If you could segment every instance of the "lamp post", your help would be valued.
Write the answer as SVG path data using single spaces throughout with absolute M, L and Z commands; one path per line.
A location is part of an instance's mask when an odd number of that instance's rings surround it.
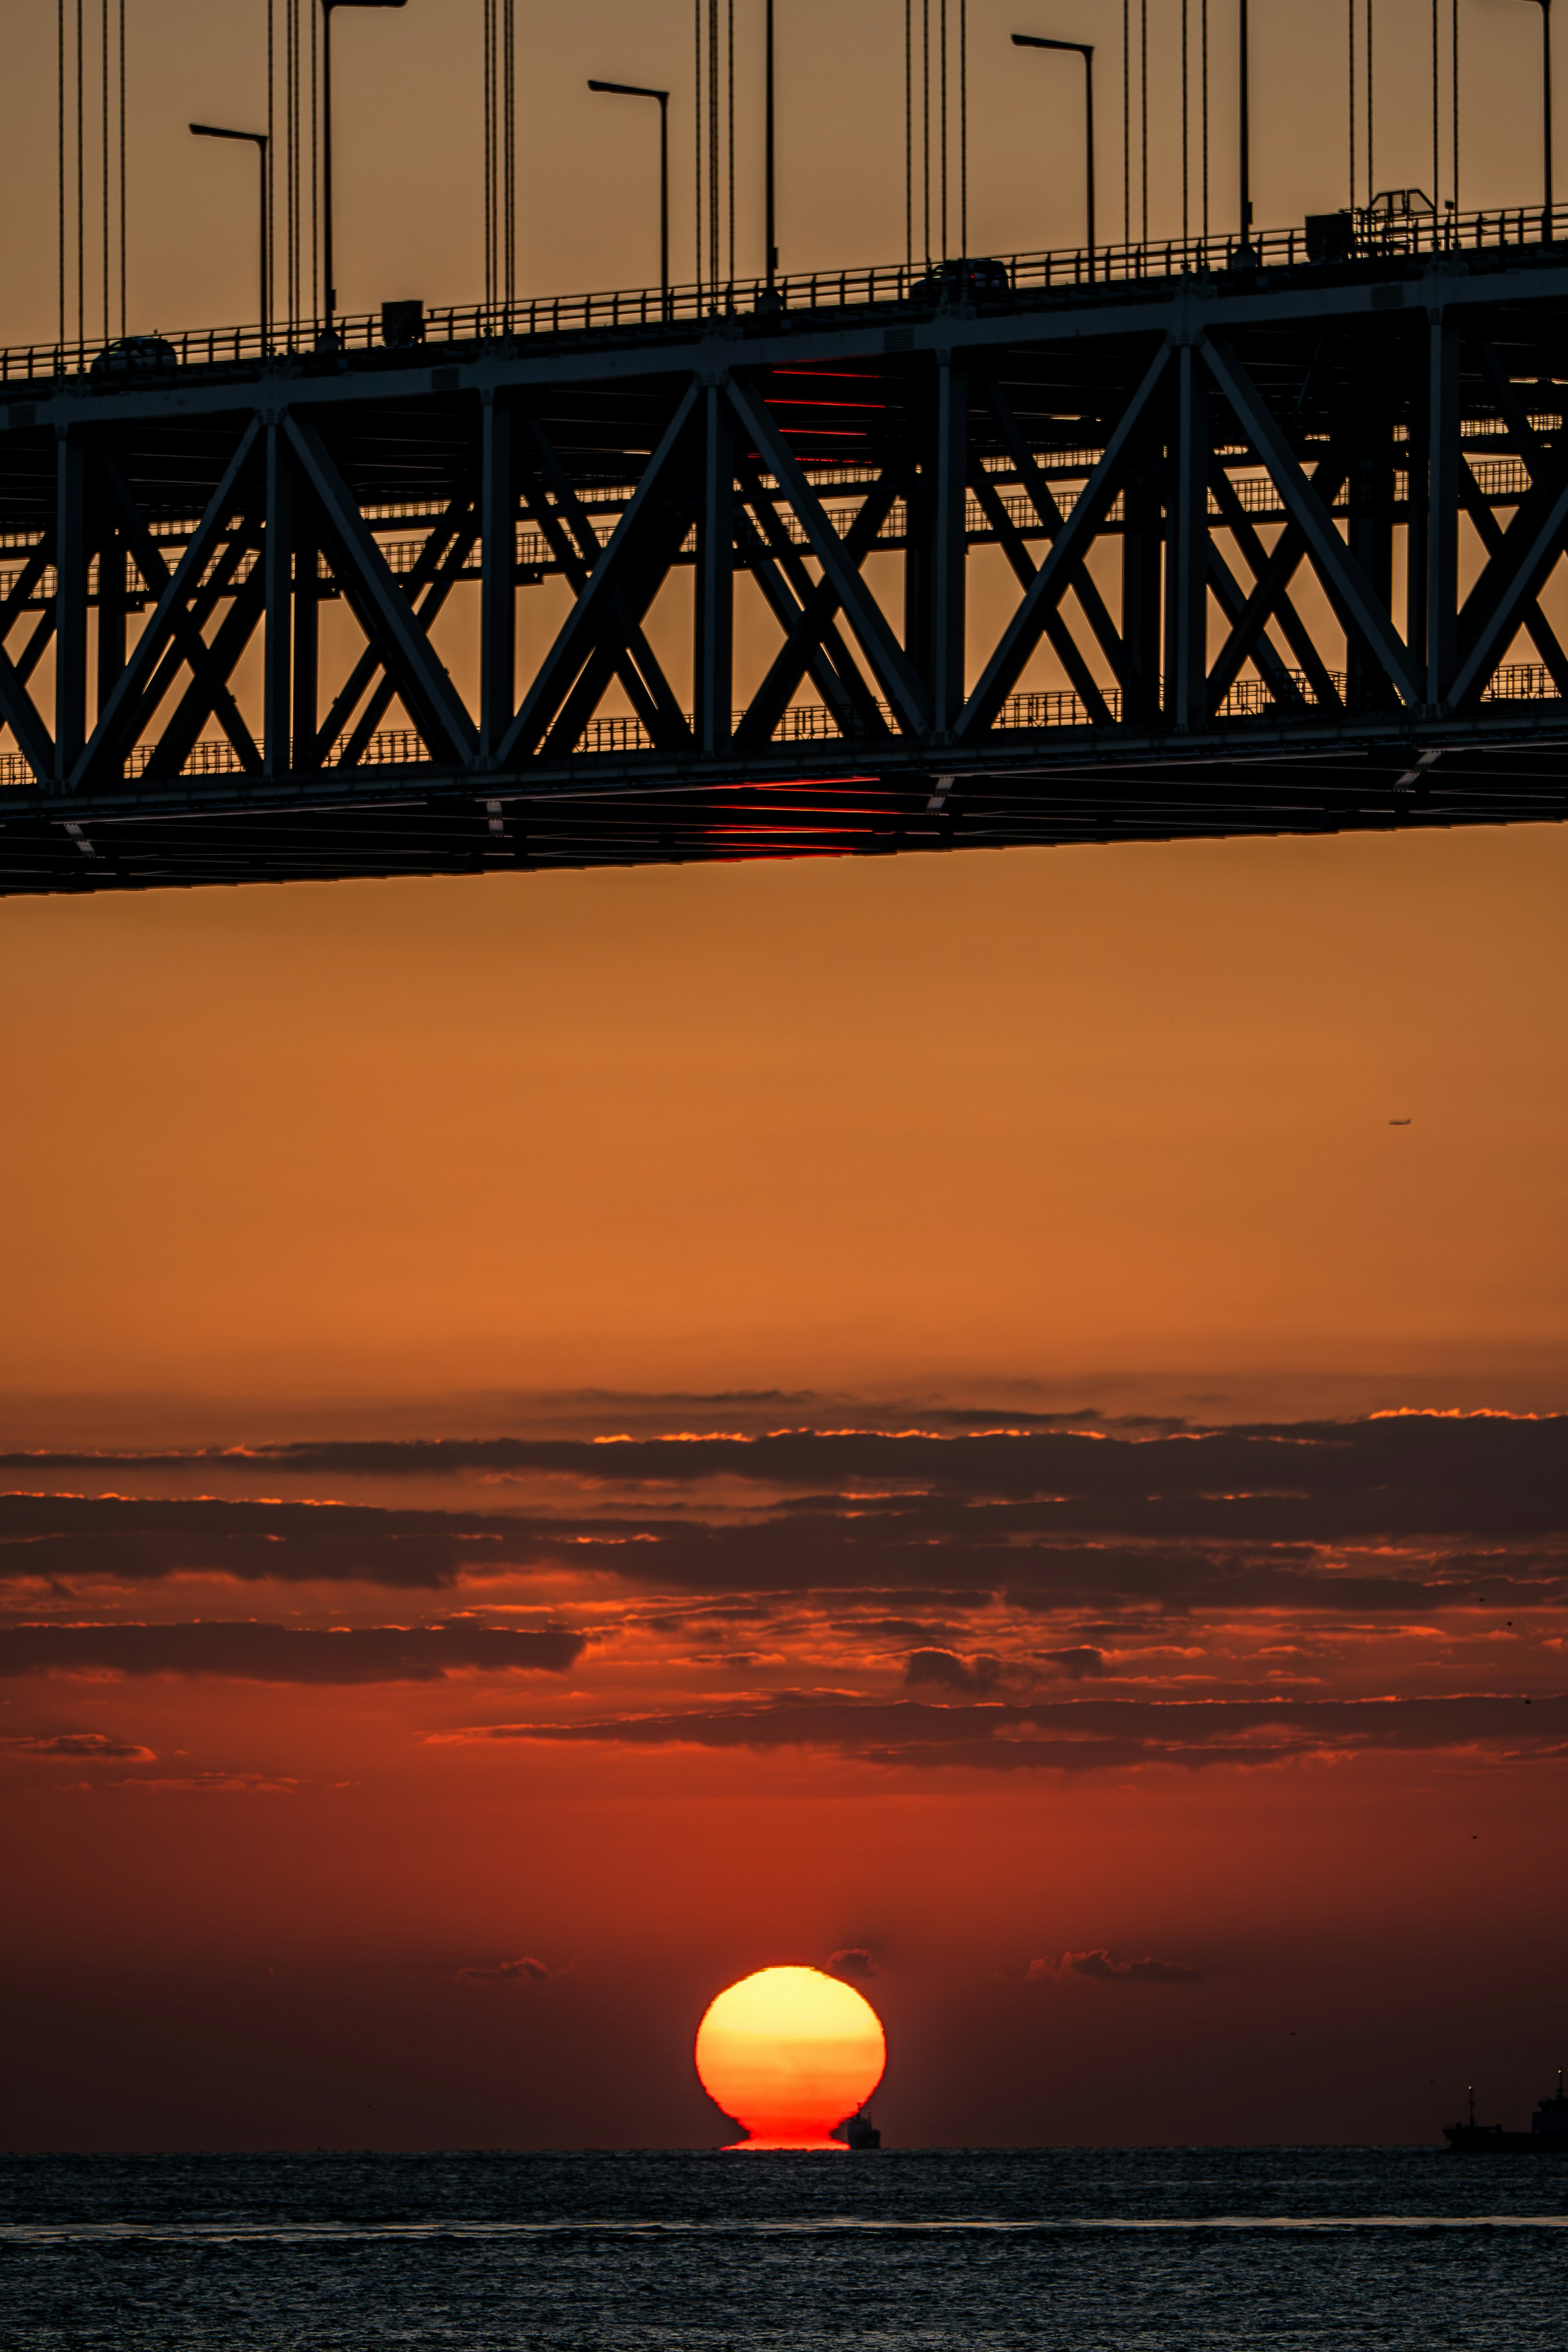
M 256 144 L 260 166 L 259 236 L 260 325 L 264 348 L 269 341 L 271 322 L 270 309 L 271 275 L 270 232 L 267 184 L 268 134 L 192 122 L 188 127 L 193 135 Z
M 776 84 L 775 63 L 775 0 L 766 0 L 765 48 L 766 60 L 765 202 L 766 278 L 770 293 L 775 286 L 778 260 L 776 217 Z
M 1249 127 L 1249 0 L 1239 0 L 1239 199 L 1241 243 L 1237 261 L 1252 260 L 1251 235 L 1252 205 L 1250 195 Z
M 326 341 L 330 345 L 335 332 L 334 323 L 337 303 L 334 264 L 331 53 L 331 32 L 333 10 L 339 6 L 372 7 L 402 7 L 407 0 L 321 0 L 323 14 L 322 84 L 322 250 L 326 299 Z
M 662 307 L 664 317 L 670 316 L 668 110 L 670 95 L 669 90 L 591 79 L 587 86 L 593 92 L 653 99 L 660 107 L 660 173 L 661 177 L 660 255 Z
M 1086 198 L 1087 236 L 1091 274 L 1092 278 L 1095 244 L 1095 185 L 1093 89 L 1092 74 L 1094 49 L 1092 44 L 1015 33 L 1011 37 L 1013 46 L 1027 48 L 1070 52 L 1081 56 L 1085 67 Z
M 1553 151 L 1552 79 L 1551 0 L 1534 0 L 1542 11 L 1542 37 L 1543 163 L 1544 171 L 1544 204 L 1550 235 L 1550 216 L 1553 209 Z

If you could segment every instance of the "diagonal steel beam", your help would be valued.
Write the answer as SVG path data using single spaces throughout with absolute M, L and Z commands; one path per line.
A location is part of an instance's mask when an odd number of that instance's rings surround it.
M 1070 583 L 1114 496 L 1121 466 L 1165 377 L 1173 346 L 1167 341 L 1157 351 L 1109 438 L 1103 455 L 1052 541 L 1044 561 L 1016 611 L 954 730 L 955 741 L 970 740 L 988 729 L 1045 632 L 1047 617 Z
M 933 723 L 930 697 L 899 643 L 873 592 L 831 521 L 758 391 L 746 380 L 731 377 L 728 395 L 751 436 L 753 444 L 806 532 L 809 545 L 862 649 L 879 687 L 905 732 L 919 739 L 928 735 Z
M 1394 628 L 1362 566 L 1357 562 L 1299 464 L 1285 435 L 1223 338 L 1202 337 L 1203 354 L 1213 376 L 1250 439 L 1292 520 L 1301 530 L 1312 560 L 1342 624 L 1361 642 L 1407 705 L 1418 708 L 1424 698 L 1424 684 L 1406 646 Z
M 11 727 L 21 751 L 40 787 L 48 787 L 54 770 L 54 741 L 16 667 L 6 653 L 0 647 L 0 718 Z
M 529 756 L 545 737 L 607 631 L 615 634 L 621 616 L 621 566 L 635 550 L 660 498 L 702 394 L 702 385 L 694 380 L 688 383 L 612 536 L 590 572 L 573 606 L 533 681 L 496 756 L 498 767 Z M 623 616 L 641 624 L 642 611 Z
M 605 550 L 543 424 L 534 408 L 521 404 L 517 414 L 527 428 L 546 497 L 524 470 L 521 485 L 528 511 L 542 532 L 574 593 L 579 595 Z M 641 625 L 620 615 L 624 642 L 613 668 L 639 719 L 655 742 L 683 743 L 688 734 L 685 713 Z
M 1014 411 L 995 374 L 987 373 L 983 384 L 985 397 L 1005 448 L 1049 538 L 1055 539 L 1066 517 L 1019 424 Z M 1121 689 L 1134 702 L 1144 683 L 1123 632 L 1119 629 L 1084 562 L 1079 562 L 1069 583 Z
M 789 535 L 773 500 L 767 496 L 758 469 L 747 458 L 737 457 L 737 470 L 751 530 L 758 534 L 771 563 L 752 563 L 752 574 L 787 635 L 791 632 L 816 585 L 800 551 Z M 871 735 L 887 737 L 892 731 L 858 665 L 831 616 L 825 621 L 809 673 L 834 709 L 841 698 L 853 712 L 856 727 Z
M 971 468 L 970 484 L 984 516 L 992 527 L 1021 587 L 1027 590 L 1039 570 L 1031 552 L 1009 513 L 991 476 L 977 463 Z M 1092 723 L 1099 725 L 1114 724 L 1111 709 L 1059 608 L 1048 614 L 1045 631 L 1073 688 L 1088 710 Z
M 438 759 L 444 754 L 463 768 L 473 769 L 477 758 L 478 732 L 449 676 L 394 577 L 313 422 L 291 410 L 285 415 L 287 432 L 351 573 L 341 582 L 346 591 L 360 593 L 395 651 L 403 696 L 431 752 Z
M 755 751 L 772 740 L 774 732 L 831 625 L 840 601 L 834 585 L 825 577 L 810 585 L 785 643 L 753 697 L 737 735 L 737 746 Z M 872 487 L 842 542 L 848 561 L 858 567 L 874 544 L 899 493 L 898 479 L 889 472 Z
M 1468 698 L 1479 695 L 1521 623 L 1523 608 L 1538 596 L 1546 573 L 1562 551 L 1568 525 L 1568 467 L 1563 467 L 1553 493 L 1538 489 L 1521 509 L 1503 535 L 1502 545 L 1472 591 L 1466 608 L 1490 586 L 1490 608 L 1471 632 L 1465 632 L 1465 611 L 1460 614 L 1461 644 L 1469 640 L 1442 706 L 1445 713 L 1460 709 Z M 1500 566 L 1507 567 L 1501 580 L 1492 586 Z
M 1223 466 L 1213 468 L 1211 482 L 1222 525 L 1228 530 L 1257 583 L 1270 577 L 1270 609 L 1289 647 L 1311 682 L 1318 705 L 1326 709 L 1343 709 L 1343 699 L 1317 646 L 1288 593 L 1289 583 L 1306 553 L 1305 541 L 1289 521 L 1270 555 L 1243 506 Z M 1343 465 L 1330 454 L 1320 462 L 1312 478 L 1314 491 L 1331 507 L 1343 478 Z
M 1501 549 L 1505 532 L 1480 490 L 1469 464 L 1462 459 L 1458 470 L 1458 497 L 1490 561 Z M 1568 697 L 1568 654 L 1537 603 L 1531 611 L 1521 615 L 1521 624 L 1531 639 L 1552 676 L 1559 697 Z
M 427 632 L 435 615 L 423 593 L 448 566 L 455 544 L 462 547 L 464 562 L 473 543 L 473 493 L 466 485 L 459 489 L 433 525 L 410 572 L 399 579 L 400 589 L 418 614 L 421 628 Z M 382 711 L 399 687 L 395 676 L 387 688 L 387 641 L 383 632 L 374 629 L 317 732 L 311 767 L 327 765 L 330 752 L 366 696 L 380 680 L 386 692 L 380 705 Z M 470 526 L 466 537 L 463 535 L 465 522 Z
M 225 530 L 238 486 L 263 430 L 259 418 L 251 418 L 178 565 L 171 575 L 129 493 L 116 497 L 122 525 L 150 591 L 158 595 L 158 603 L 133 647 L 68 782 L 74 791 L 94 780 L 97 768 L 114 755 L 172 637 L 185 643 L 188 603 Z M 116 480 L 124 482 L 107 450 L 99 451 L 112 493 Z M 201 651 L 191 646 L 186 657 L 206 663 L 205 642 L 194 629 Z M 234 716 L 247 737 L 236 709 Z

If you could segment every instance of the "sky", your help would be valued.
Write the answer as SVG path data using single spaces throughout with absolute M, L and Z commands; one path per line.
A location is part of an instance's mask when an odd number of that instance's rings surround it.
M 772 1963 L 835 1968 L 874 2001 L 889 2037 L 877 2121 L 897 2145 L 1434 2139 L 1475 2082 L 1481 2116 L 1521 2125 L 1561 2060 L 1568 1233 L 1568 844 L 1551 828 L 47 899 L 1 908 L 0 1849 L 13 1925 L 1 1950 L 0 2146 L 32 2147 L 703 2146 L 728 2136 L 691 2064 L 696 2021 L 722 1985 Z M 345 22 L 344 303 L 478 293 L 477 69 L 452 61 L 454 8 Z M 131 324 L 248 315 L 250 250 L 214 194 L 230 164 L 179 128 L 257 108 L 262 9 L 131 0 Z M 636 282 L 648 271 L 645 163 L 578 84 L 687 71 L 684 9 L 525 6 L 528 285 Z M 786 266 L 900 252 L 899 9 L 782 6 Z M 1281 221 L 1339 200 L 1343 12 L 1254 2 L 1265 94 L 1259 217 Z M 1078 163 L 1035 130 L 995 12 L 975 5 L 977 243 L 1006 248 L 1069 232 Z M 1465 0 L 1467 202 L 1530 196 L 1535 163 L 1508 86 L 1531 89 L 1537 12 Z M 37 84 L 0 183 L 52 189 L 51 10 L 28 0 L 13 73 Z M 6 254 L 7 334 L 51 331 L 50 204 L 42 246 Z M 1420 177 L 1428 89 L 1386 77 L 1389 179 Z M 1067 32 L 1106 0 L 1021 0 L 1004 29 Z M 1180 195 L 1156 110 L 1155 215 Z M 1378 39 L 1423 38 L 1427 12 L 1388 4 Z M 1152 8 L 1153 79 L 1176 16 Z

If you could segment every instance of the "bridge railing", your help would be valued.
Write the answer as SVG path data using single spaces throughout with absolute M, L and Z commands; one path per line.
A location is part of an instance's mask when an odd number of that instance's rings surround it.
M 637 331 L 731 316 L 936 305 L 956 265 L 935 261 L 793 274 L 768 286 L 760 278 L 540 297 L 500 304 L 434 307 L 423 314 L 422 341 L 429 346 L 473 346 L 602 331 Z M 118 357 L 99 340 L 0 348 L 0 385 L 32 384 L 94 373 L 113 384 L 152 380 L 159 365 L 189 368 L 243 365 L 387 348 L 387 330 L 380 312 L 321 320 L 176 331 L 131 341 L 162 342 L 170 356 Z M 1237 234 L 1055 249 L 1001 257 L 1015 295 L 1124 286 L 1247 269 L 1294 269 L 1311 262 L 1305 226 L 1254 231 L 1249 243 Z M 1349 263 L 1568 242 L 1568 205 L 1490 208 L 1465 214 L 1358 212 L 1350 227 Z M 403 347 L 407 326 L 392 329 L 392 348 Z
M 1003 706 L 996 723 L 999 730 L 1024 732 L 1093 726 L 1092 713 L 1071 689 L 1048 688 L 1016 692 Z M 420 769 L 430 764 L 428 749 L 415 730 L 382 730 L 371 737 L 351 769 L 329 764 L 319 772 L 340 779 L 369 769 Z M 655 749 L 643 723 L 632 715 L 595 718 L 585 730 L 575 757 L 626 756 Z M 1499 702 L 1556 700 L 1559 695 L 1551 673 L 1542 664 L 1512 664 L 1500 667 L 1484 691 L 1483 701 Z M 1290 716 L 1291 709 L 1263 677 L 1245 676 L 1233 682 L 1215 717 L 1221 721 Z M 844 740 L 832 712 L 820 704 L 799 704 L 786 709 L 772 735 L 775 744 L 841 742 Z M 232 742 L 222 738 L 202 740 L 188 753 L 179 772 L 183 778 L 244 774 L 244 762 Z M 37 779 L 20 752 L 0 751 L 0 791 L 32 789 Z M 126 782 L 142 779 L 156 760 L 157 745 L 146 745 L 133 753 L 125 769 Z M 1309 707 L 1314 703 L 1313 685 L 1304 671 L 1291 669 L 1279 675 Z M 1103 690 L 1108 716 L 1115 723 L 1124 717 L 1121 690 L 1109 685 Z M 1343 672 L 1328 672 L 1334 692 L 1343 700 L 1348 681 Z M 879 704 L 883 718 L 894 733 L 897 727 L 888 706 Z M 734 713 L 737 730 L 747 714 Z M 482 793 L 486 780 L 477 778 L 474 789 Z

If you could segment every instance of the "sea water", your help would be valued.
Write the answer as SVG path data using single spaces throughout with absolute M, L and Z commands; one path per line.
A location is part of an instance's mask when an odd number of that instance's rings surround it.
M 1295 2149 L 902 2151 L 827 2156 L 656 2153 L 26 2157 L 0 2159 L 0 2347 L 10 2352 L 555 2352 L 555 2347 L 696 2352 L 696 2347 L 1030 2347 L 1030 2352 L 1360 2351 L 1516 2351 L 1568 2345 L 1568 2160 L 1455 2156 L 1444 2149 Z

